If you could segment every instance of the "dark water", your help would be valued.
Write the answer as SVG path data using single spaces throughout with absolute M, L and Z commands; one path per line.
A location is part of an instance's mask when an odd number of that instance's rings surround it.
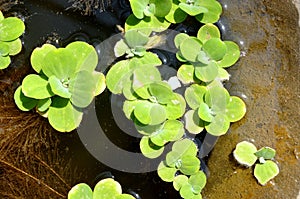
M 248 111 L 246 117 L 239 122 L 232 125 L 229 133 L 219 139 L 209 159 L 208 164 L 210 175 L 204 193 L 205 198 L 214 199 L 225 198 L 260 198 L 296 198 L 299 191 L 299 141 L 299 69 L 299 32 L 297 11 L 290 1 L 286 2 L 284 7 L 280 1 L 232 1 L 222 0 L 224 13 L 218 25 L 222 31 L 223 39 L 236 41 L 241 46 L 242 56 L 239 62 L 229 70 L 232 76 L 230 80 L 226 85 L 232 95 L 240 96 L 246 102 Z M 90 107 L 90 111 L 97 107 L 96 118 L 99 122 L 104 136 L 119 148 L 115 151 L 104 143 L 104 139 L 91 139 L 97 126 L 92 123 L 87 114 L 78 131 L 67 134 L 58 133 L 60 157 L 68 160 L 74 173 L 82 176 L 74 180 L 67 180 L 71 186 L 79 182 L 85 182 L 93 186 L 99 179 L 113 175 L 121 184 L 125 192 L 135 191 L 142 199 L 173 199 L 180 198 L 179 194 L 173 189 L 172 184 L 161 181 L 154 170 L 159 160 L 152 161 L 145 159 L 139 160 L 140 156 L 129 163 L 128 158 L 138 152 L 139 139 L 131 122 L 124 119 L 120 112 L 111 109 L 112 102 L 118 106 L 119 101 L 112 97 L 107 90 L 101 96 L 96 98 L 95 104 Z M 25 63 L 19 72 L 23 70 L 28 71 L 28 64 L 29 56 L 34 48 L 46 42 L 59 46 L 63 46 L 75 40 L 87 41 L 95 46 L 117 32 L 113 24 L 120 23 L 125 12 L 115 12 L 121 19 L 115 18 L 113 14 L 106 13 L 83 17 L 79 13 L 67 8 L 72 4 L 63 1 L 25 0 L 24 4 L 12 8 L 8 13 L 12 14 L 16 13 L 25 20 L 26 32 L 23 38 L 24 46 L 23 55 L 19 56 Z M 259 186 L 256 182 L 251 169 L 245 169 L 236 164 L 231 154 L 236 144 L 243 140 L 249 140 L 254 142 L 257 147 L 268 146 L 275 148 L 277 152 L 276 159 L 281 170 L 279 176 L 265 187 Z M 99 161 L 99 157 L 105 159 L 104 153 L 116 162 Z M 99 156 L 95 157 L 88 150 L 95 148 Z M 177 30 L 187 30 L 186 26 L 177 27 Z M 12 80 L 7 80 L 8 84 L 18 84 Z M 7 131 L 0 126 L 0 133 Z M 20 64 L 15 64 L 14 68 L 20 68 Z M 63 169 L 65 165 L 60 165 L 58 170 Z M 114 117 L 122 118 L 116 122 Z M 131 153 L 122 153 L 123 149 Z M 98 150 L 98 145 L 105 146 Z M 194 29 L 189 29 L 192 34 Z M 25 194 L 22 198 L 28 198 Z

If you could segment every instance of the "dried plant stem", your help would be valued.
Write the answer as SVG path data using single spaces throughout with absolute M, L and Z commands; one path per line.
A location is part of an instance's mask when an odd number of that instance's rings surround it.
M 42 181 L 33 176 L 26 172 L 20 169 L 9 163 L 4 160 L 1 160 L 0 158 L 0 162 L 4 164 L 21 173 L 27 176 L 36 182 L 36 183 L 41 184 L 48 189 L 59 196 L 63 198 L 65 198 L 65 196 L 54 189 Z

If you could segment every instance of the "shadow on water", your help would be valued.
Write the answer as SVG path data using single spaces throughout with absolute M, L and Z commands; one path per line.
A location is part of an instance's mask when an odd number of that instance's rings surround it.
M 230 81 L 225 84 L 232 95 L 240 96 L 246 102 L 248 111 L 246 117 L 232 126 L 228 134 L 220 138 L 209 158 L 208 165 L 210 173 L 207 185 L 204 191 L 205 198 L 214 199 L 225 198 L 260 198 L 296 198 L 299 191 L 298 180 L 300 175 L 299 162 L 299 94 L 299 38 L 298 15 L 294 5 L 289 1 L 282 6 L 280 1 L 256 1 L 220 0 L 224 8 L 223 16 L 217 24 L 222 31 L 223 39 L 232 40 L 240 44 L 242 56 L 239 62 L 229 70 L 232 76 Z M 65 8 L 72 5 L 66 1 L 52 0 L 47 1 L 25 0 L 23 4 L 13 7 L 7 14 L 12 15 L 16 14 L 25 20 L 26 26 L 26 31 L 23 37 L 24 48 L 22 54 L 16 57 L 10 69 L 0 72 L 0 90 L 1 94 L 0 107 L 1 112 L 0 119 L 0 196 L 8 199 L 18 195 L 22 198 L 35 198 L 42 195 L 52 198 L 63 198 L 71 186 L 79 182 L 85 182 L 93 186 L 102 178 L 112 176 L 121 183 L 124 191 L 128 193 L 138 193 L 142 199 L 173 199 L 180 198 L 178 193 L 174 190 L 171 183 L 161 182 L 155 171 L 141 173 L 116 170 L 100 162 L 90 154 L 79 132 L 64 134 L 55 132 L 46 121 L 33 113 L 22 113 L 15 108 L 12 97 L 13 90 L 19 85 L 23 77 L 30 72 L 29 61 L 29 56 L 34 48 L 46 42 L 59 46 L 64 46 L 68 43 L 77 40 L 87 41 L 95 46 L 116 32 L 113 24 L 121 22 L 111 13 L 97 13 L 89 17 Z M 249 140 L 254 142 L 257 147 L 268 146 L 275 148 L 277 152 L 276 156 L 281 172 L 272 182 L 263 187 L 256 184 L 252 169 L 245 169 L 236 164 L 231 155 L 236 144 L 243 140 Z M 97 98 L 94 105 L 97 109 L 97 117 L 106 136 L 116 145 L 133 153 L 137 153 L 139 141 L 134 132 L 134 127 L 127 123 L 123 124 L 127 130 L 133 129 L 130 135 L 124 133 L 114 123 L 111 107 L 111 94 L 107 92 Z M 115 13 L 122 20 L 129 12 L 120 10 Z M 121 157 L 113 157 L 119 159 L 121 167 L 126 164 Z M 151 167 L 150 163 L 144 162 L 142 168 Z M 181 26 L 177 28 L 185 31 L 186 27 Z M 13 187 L 26 187 L 19 190 Z M 32 169 L 29 165 L 34 165 L 36 169 Z M 92 132 L 86 131 L 87 136 Z M 31 158 L 26 158 L 29 153 Z M 40 191 L 33 192 L 36 188 Z M 6 187 L 11 187 L 5 191 Z

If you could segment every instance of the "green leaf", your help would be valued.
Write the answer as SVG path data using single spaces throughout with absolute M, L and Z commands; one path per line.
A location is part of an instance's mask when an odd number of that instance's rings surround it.
M 47 99 L 42 99 L 38 101 L 37 106 L 37 108 L 39 112 L 43 112 L 47 111 L 50 106 L 52 102 L 51 98 L 45 98 Z
M 179 50 L 180 46 L 184 40 L 189 39 L 189 35 L 184 33 L 179 33 L 179 35 L 178 33 L 174 39 L 174 43 L 176 47 L 177 48 L 178 48 Z
M 192 175 L 199 171 L 200 167 L 200 160 L 196 157 L 192 155 L 185 155 L 181 157 L 181 167 L 179 169 L 183 174 L 188 175 Z
M 146 52 L 143 57 L 133 57 L 130 61 L 130 68 L 133 69 L 146 67 L 155 66 L 159 66 L 163 63 L 161 61 L 156 54 L 150 52 Z
M 68 87 L 63 85 L 63 84 L 59 79 L 54 76 L 52 76 L 48 79 L 52 92 L 57 95 L 64 98 L 70 98 L 72 94 L 69 91 Z
M 55 76 L 59 79 L 61 80 L 65 80 L 69 78 L 74 75 L 77 69 L 77 59 L 71 50 L 69 50 L 65 48 L 58 48 L 60 49 L 56 49 L 52 50 L 46 54 L 43 60 L 42 65 L 43 63 L 42 69 L 43 73 L 48 77 Z
M 136 100 L 138 96 L 136 92 L 133 90 L 132 85 L 132 81 L 126 81 L 123 86 L 123 88 L 122 92 L 124 96 L 127 100 Z M 148 96 L 146 98 L 141 97 L 144 99 L 149 99 L 147 98 L 149 95 L 149 94 L 147 90 L 148 89 L 143 89 L 146 90 L 146 94 L 144 94 Z
M 164 126 L 164 122 L 163 124 L 153 125 L 144 125 L 138 122 L 139 121 L 134 121 L 135 126 L 137 130 L 140 134 L 150 136 L 152 134 L 157 133 L 155 132 L 160 132 Z
M 190 178 L 188 180 L 189 184 L 191 184 L 194 189 L 195 190 L 196 190 L 195 187 L 197 186 L 199 190 L 195 193 L 194 191 L 194 194 L 200 194 L 201 190 L 205 187 L 207 179 L 205 173 L 203 171 L 199 171 L 195 174 L 190 176 Z
M 0 56 L 0 69 L 4 69 L 8 67 L 11 62 L 11 60 L 9 56 L 4 57 Z
M 177 93 L 173 93 L 172 97 L 168 103 L 167 103 L 165 108 L 168 120 L 174 120 L 179 118 L 182 117 L 185 112 L 186 107 L 186 103 L 184 99 L 181 95 Z
M 28 111 L 32 109 L 37 105 L 38 101 L 38 100 L 31 98 L 27 97 L 22 93 L 22 89 L 20 85 L 16 90 L 14 94 L 14 100 L 18 108 L 23 111 Z
M 183 136 L 184 132 L 183 124 L 180 121 L 176 120 L 167 120 L 164 124 L 162 129 L 151 134 L 150 137 L 151 141 L 156 145 L 158 146 L 162 146 L 166 144 L 167 142 L 171 141 L 175 141 Z
M 130 30 L 126 32 L 124 38 L 127 44 L 130 48 L 134 48 L 138 46 L 143 46 L 147 44 L 149 40 L 148 36 L 137 30 Z
M 171 88 L 167 83 L 161 82 L 157 82 L 155 83 L 151 83 L 149 86 L 149 91 L 151 95 L 155 97 L 158 102 L 158 103 L 162 104 L 166 104 L 171 100 L 173 96 L 173 92 Z
M 276 151 L 272 148 L 268 147 L 264 147 L 262 148 L 256 152 L 255 151 L 255 155 L 259 158 L 262 157 L 266 160 L 274 158 L 276 154 Z
M 191 62 L 195 62 L 197 61 L 197 57 L 202 48 L 202 46 L 201 41 L 196 38 L 189 38 L 182 41 L 182 43 L 180 45 L 180 51 L 183 57 L 187 60 Z
M 89 72 L 93 72 L 95 69 L 98 63 L 98 55 L 94 47 L 85 42 L 80 41 L 76 41 L 67 45 L 65 49 L 71 52 L 72 53 L 74 58 L 75 58 L 76 63 L 74 66 L 72 61 L 67 63 L 72 64 L 68 67 L 74 67 L 76 72 L 83 70 L 85 70 Z M 65 59 L 71 58 L 72 57 L 65 57 Z M 67 67 L 66 65 L 63 66 Z
M 219 114 L 215 116 L 211 122 L 205 126 L 206 131 L 212 135 L 216 136 L 220 136 L 226 134 L 230 126 L 230 122 L 227 120 L 226 116 L 222 115 L 223 114 Z
M 230 74 L 223 68 L 222 67 L 218 67 L 218 74 L 216 78 L 217 79 L 219 79 L 221 81 L 226 81 L 227 79 L 227 82 L 230 78 Z
M 189 199 L 193 197 L 194 197 L 195 193 L 194 195 L 193 190 L 192 184 L 191 186 L 188 182 L 187 184 L 183 185 L 180 190 L 180 195 L 182 198 Z
M 136 18 L 132 13 L 126 20 L 125 27 L 125 31 L 128 31 L 133 29 L 137 29 L 142 32 L 146 35 L 150 35 L 150 34 L 152 31 L 159 32 L 166 30 L 170 25 L 170 23 L 166 20 L 162 18 L 158 18 L 154 16 L 149 17 L 145 17 L 142 19 L 140 19 Z
M 111 178 L 107 178 L 102 180 L 97 183 L 94 189 L 93 199 L 101 199 L 99 198 L 107 199 L 105 198 L 109 199 L 109 198 L 113 199 L 118 195 L 122 194 L 122 190 L 121 186 L 118 182 Z
M 210 108 L 206 103 L 201 103 L 198 110 L 198 116 L 203 120 L 207 122 L 212 122 L 214 120 L 214 116 L 215 116 L 213 112 Z
M 4 42 L 0 41 L 0 56 L 4 57 L 9 55 L 10 47 L 8 44 L 8 42 Z
M 198 85 L 199 84 L 194 84 L 192 85 L 186 89 L 184 96 L 185 96 L 186 101 L 189 106 L 190 107 L 195 110 L 196 109 L 198 108 L 203 101 L 204 97 L 205 94 L 207 90 L 206 87 Z
M 132 101 L 126 100 L 125 101 L 123 105 L 123 111 L 125 115 L 128 119 L 131 119 L 132 114 L 136 106 L 136 105 L 140 102 L 136 100 Z
M 143 124 L 157 125 L 165 121 L 166 119 L 166 112 L 163 106 L 159 104 L 152 103 L 148 101 L 145 100 L 141 100 L 136 106 L 134 112 L 135 117 Z
M 225 68 L 231 66 L 237 62 L 240 56 L 240 51 L 239 46 L 235 43 L 231 41 L 224 41 L 225 44 L 227 48 L 226 54 L 224 55 L 223 59 L 218 62 L 218 65 L 221 67 Z
M 180 81 L 184 84 L 189 84 L 194 82 L 194 66 L 190 64 L 183 64 L 178 70 L 177 72 L 177 76 Z
M 177 152 L 183 156 L 186 155 L 196 156 L 198 149 L 194 142 L 190 140 L 185 138 L 185 139 L 180 140 L 175 142 L 172 147 L 172 151 Z
M 38 74 L 42 70 L 44 63 L 44 59 L 47 54 L 51 51 L 56 50 L 56 47 L 50 44 L 45 44 L 41 47 L 35 48 L 32 53 L 30 59 L 32 67 Z
M 30 74 L 23 79 L 22 86 L 22 92 L 23 92 L 25 96 L 30 97 L 28 98 L 43 99 L 48 98 L 54 95 L 47 80 L 44 79 L 38 75 L 34 74 Z
M 218 73 L 218 68 L 217 64 L 213 61 L 210 61 L 208 65 L 200 63 L 195 64 L 195 76 L 200 80 L 204 82 L 208 82 L 212 81 L 217 77 Z
M 203 44 L 203 49 L 206 54 L 210 57 L 210 59 L 217 61 L 221 60 L 225 55 L 227 51 L 227 47 L 225 43 L 219 38 L 211 38 Z
M 157 81 L 161 81 L 161 75 L 159 71 L 156 67 L 151 66 L 147 66 L 145 65 L 144 67 L 140 67 L 134 70 L 133 75 L 133 82 L 132 84 L 133 90 L 137 91 L 137 89 L 141 88 L 150 84 Z M 138 92 L 137 94 L 139 94 Z
M 175 24 L 183 22 L 186 19 L 187 15 L 187 14 L 179 8 L 178 1 L 179 0 L 173 0 L 172 6 L 170 12 L 165 16 L 165 20 L 166 19 L 170 22 Z
M 140 149 L 143 155 L 148 158 L 153 159 L 158 157 L 163 153 L 164 149 L 164 147 L 161 147 L 156 145 L 152 143 L 148 136 L 143 136 L 143 137 L 140 142 Z
M 268 160 L 263 164 L 256 164 L 255 167 L 254 171 L 254 175 L 258 181 L 261 185 L 264 185 L 279 174 L 279 169 L 277 165 L 277 164 L 270 160 Z
M 25 26 L 22 20 L 21 20 L 16 17 L 9 17 L 0 21 L 0 41 L 12 41 L 16 39 L 21 36 L 25 29 Z
M 0 11 L 0 21 L 4 19 L 3 13 Z
M 243 118 L 246 113 L 246 106 L 244 102 L 239 98 L 235 96 L 231 96 L 233 97 L 230 97 L 229 102 L 226 106 L 226 115 L 230 122 L 235 122 Z
M 116 57 L 120 57 L 124 55 L 126 52 L 130 50 L 130 49 L 123 39 L 119 40 L 121 41 L 116 42 L 114 49 L 114 53 Z
M 230 96 L 227 90 L 222 86 L 213 86 L 209 88 L 208 89 L 205 95 L 205 102 L 212 110 L 215 114 L 220 113 L 224 114 L 224 113 L 226 110 L 226 108 L 230 100 Z
M 93 199 L 93 192 L 91 188 L 86 184 L 84 183 L 80 183 L 73 187 L 72 188 L 68 193 L 68 199 Z
M 172 0 L 151 0 L 150 2 L 154 4 L 156 9 L 155 10 L 155 16 L 160 17 L 165 17 L 170 11 L 172 7 Z
M 199 30 L 197 34 L 197 38 L 200 39 L 201 42 L 204 43 L 212 38 L 220 38 L 220 32 L 217 26 L 213 25 L 215 24 L 208 23 L 208 24 L 203 25 Z
M 173 182 L 173 186 L 175 190 L 179 191 L 183 185 L 184 186 L 186 184 L 188 184 L 188 177 L 184 175 L 178 175 L 174 178 Z
M 257 152 L 257 148 L 251 143 L 247 141 L 243 141 L 239 143 L 236 146 L 235 150 L 233 151 L 233 155 L 237 161 L 241 164 L 246 166 L 249 167 L 253 165 L 254 165 L 257 160 L 257 158 L 255 154 Z
M 206 64 L 206 65 L 210 63 L 210 59 L 204 51 L 200 51 L 197 57 L 197 61 L 202 62 L 200 63 Z
M 218 21 L 222 12 L 222 7 L 220 3 L 218 1 L 214 0 L 199 0 L 199 6 L 202 6 L 208 9 L 208 12 L 204 13 L 202 13 L 196 16 L 196 19 L 200 22 L 205 24 L 208 23 L 214 23 Z
M 129 79 L 132 72 L 129 66 L 129 60 L 123 60 L 118 62 L 114 65 L 112 67 L 108 72 L 106 76 L 106 81 L 107 87 L 112 93 L 116 94 L 120 94 L 122 91 L 124 83 Z
M 70 99 L 71 99 L 72 104 L 78 107 L 83 108 L 88 106 L 92 101 L 93 100 L 96 87 L 93 75 L 90 72 L 86 71 L 80 71 L 74 75 L 70 80 L 69 88 L 69 92 L 72 94 Z
M 10 42 L 7 42 L 9 46 L 9 55 L 12 56 L 16 55 L 21 52 L 22 48 L 22 43 L 20 39 L 19 38 Z
M 118 195 L 117 194 L 116 199 L 134 199 L 136 198 L 131 195 L 127 194 L 120 194 L 122 195 Z
M 204 130 L 204 124 L 202 120 L 200 120 L 200 119 L 197 112 L 194 110 L 189 110 L 185 115 L 184 119 L 185 123 L 185 127 L 189 132 L 190 133 L 194 134 L 198 134 Z
M 49 122 L 54 129 L 61 132 L 70 132 L 79 126 L 80 122 L 81 122 L 83 113 L 81 109 L 74 108 L 68 99 L 58 97 L 52 98 L 54 100 L 49 108 L 48 115 Z
M 168 182 L 172 182 L 174 180 L 176 172 L 177 172 L 177 169 L 176 168 L 168 167 L 164 162 L 160 162 L 160 163 L 157 170 L 158 174 L 158 175 L 163 181 Z
M 92 75 L 93 75 L 95 83 L 95 89 L 93 93 L 94 96 L 96 96 L 100 94 L 105 90 L 106 86 L 105 81 L 106 81 L 105 76 L 103 73 L 95 71 L 93 71 Z
M 144 16 L 144 11 L 147 6 L 148 6 L 149 2 L 149 0 L 130 0 L 130 5 L 134 15 L 139 19 L 142 19 Z
M 204 7 L 190 4 L 182 3 L 180 3 L 179 6 L 181 10 L 182 10 L 191 16 L 195 16 L 201 13 L 205 13 L 208 12 L 208 9 Z

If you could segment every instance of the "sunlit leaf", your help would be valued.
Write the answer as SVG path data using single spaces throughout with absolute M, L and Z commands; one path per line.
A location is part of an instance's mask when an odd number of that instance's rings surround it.
M 158 157 L 163 153 L 164 149 L 164 147 L 156 146 L 158 145 L 153 144 L 149 138 L 150 137 L 144 136 L 143 137 L 140 142 L 140 149 L 142 153 L 145 157 L 153 159 Z
M 22 86 L 22 92 L 23 92 L 25 96 L 30 97 L 28 98 L 43 99 L 48 98 L 54 95 L 47 80 L 44 79 L 38 75 L 32 74 L 30 74 L 23 79 Z
M 254 144 L 251 143 L 247 141 L 243 141 L 237 144 L 235 149 L 233 152 L 233 154 L 236 160 L 241 164 L 249 167 L 253 165 L 257 160 L 258 159 L 256 155 L 255 154 L 257 151 L 257 149 Z
M 279 169 L 276 163 L 270 160 L 267 160 L 265 163 L 261 164 L 256 164 L 254 170 L 254 175 L 258 181 L 261 185 L 264 185 L 279 174 Z
M 69 132 L 77 128 L 82 120 L 82 116 L 83 114 L 81 109 L 74 108 L 70 102 L 69 99 L 59 98 L 61 97 L 55 97 L 50 107 L 49 106 L 48 115 L 49 122 L 53 128 L 61 132 Z
M 37 105 L 38 101 L 37 99 L 27 97 L 22 93 L 22 89 L 20 85 L 16 90 L 14 94 L 14 100 L 18 108 L 23 111 L 28 111 L 32 109 Z

